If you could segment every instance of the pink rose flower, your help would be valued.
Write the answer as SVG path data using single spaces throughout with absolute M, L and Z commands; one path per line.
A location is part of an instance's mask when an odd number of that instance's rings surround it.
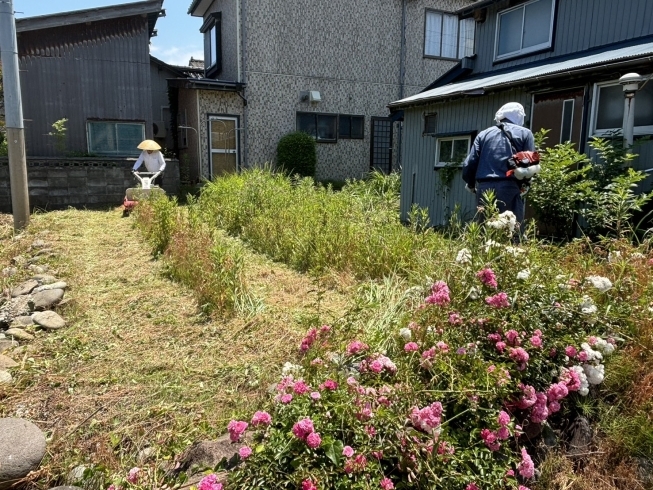
M 280 399 L 281 403 L 286 404 L 290 403 L 292 401 L 293 397 L 293 395 L 291 394 L 285 394 L 280 397 Z
M 316 392 L 311 392 L 310 395 L 311 399 L 315 400 L 319 400 L 321 398 L 321 394 L 319 392 L 315 391 Z
M 389 478 L 385 477 L 380 482 L 380 487 L 384 490 L 391 490 L 395 488 L 393 483 Z
M 313 482 L 311 479 L 307 479 L 302 482 L 302 490 L 318 490 L 318 488 Z
M 263 425 L 269 425 L 271 422 L 271 415 L 268 413 L 264 411 L 257 411 L 252 418 L 251 423 L 252 426 Z
M 404 348 L 405 352 L 414 352 L 419 350 L 419 346 L 417 343 L 413 342 L 409 342 L 405 344 Z
M 346 350 L 348 355 L 354 355 L 366 350 L 370 347 L 368 345 L 356 340 L 352 342 L 348 345 Z
M 250 457 L 252 453 L 252 449 L 250 447 L 246 446 L 245 446 L 239 449 L 239 455 L 243 460 L 248 458 Z
M 500 426 L 505 426 L 509 424 L 510 422 L 510 416 L 507 412 L 503 411 L 502 410 L 498 416 L 497 421 Z
M 126 480 L 130 483 L 135 484 L 138 482 L 141 470 L 141 469 L 137 467 L 133 467 L 135 468 L 130 469 L 126 478 Z
M 495 308 L 506 308 L 510 307 L 509 298 L 505 292 L 501 292 L 495 295 L 485 298 L 485 302 L 489 305 Z
M 528 479 L 533 477 L 535 473 L 535 469 L 534 464 L 526 449 L 522 447 L 521 453 L 522 457 L 522 461 L 518 464 L 518 470 L 520 475 Z
M 351 458 L 353 455 L 355 451 L 354 450 L 352 447 L 347 445 L 343 448 L 342 455 L 348 458 Z
M 315 449 L 319 447 L 321 443 L 321 438 L 318 432 L 311 432 L 306 438 L 306 443 L 311 449 Z
M 227 430 L 229 431 L 230 437 L 231 442 L 238 442 L 241 438 L 248 426 L 248 423 L 243 421 L 237 421 L 233 420 L 228 423 Z
M 301 395 L 307 393 L 310 389 L 303 380 L 299 380 L 293 384 L 293 390 L 296 394 Z
M 487 268 L 477 272 L 476 276 L 483 284 L 491 288 L 496 289 L 498 286 L 496 276 L 493 270 L 489 268 Z
M 305 440 L 308 435 L 314 432 L 314 427 L 313 423 L 311 419 L 307 417 L 295 423 L 292 429 L 293 434 L 299 439 Z
M 337 389 L 338 386 L 336 382 L 332 380 L 328 379 L 325 382 L 320 385 L 320 389 L 324 390 L 325 389 L 333 391 Z
M 209 474 L 201 480 L 198 486 L 198 490 L 223 490 L 223 485 L 217 481 L 217 474 Z

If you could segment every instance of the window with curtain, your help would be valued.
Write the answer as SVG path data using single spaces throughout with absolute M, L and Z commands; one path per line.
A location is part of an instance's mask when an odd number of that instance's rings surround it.
M 474 19 L 463 19 L 459 20 L 457 15 L 437 11 L 427 10 L 425 20 L 425 35 L 424 56 L 454 59 L 459 59 L 474 54 L 474 45 L 475 23 Z
M 296 129 L 307 133 L 315 138 L 317 142 L 332 143 L 337 142 L 337 126 L 338 118 L 337 114 L 310 113 L 304 112 L 297 112 L 296 117 Z
M 508 58 L 552 47 L 552 38 L 555 0 L 532 0 L 516 7 L 499 12 L 497 19 L 497 29 L 495 53 L 495 59 Z

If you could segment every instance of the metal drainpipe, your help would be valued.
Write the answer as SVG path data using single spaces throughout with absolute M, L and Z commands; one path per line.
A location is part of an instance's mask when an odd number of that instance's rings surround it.
M 246 84 L 247 82 L 246 78 L 247 68 L 247 35 L 246 6 L 247 0 L 241 0 L 241 8 L 240 23 L 241 25 L 239 42 L 241 46 L 241 66 L 242 74 L 239 74 L 242 83 Z M 247 123 L 248 119 L 248 110 L 247 101 L 245 97 L 241 95 L 243 99 L 243 110 L 242 127 L 243 129 L 240 133 L 242 139 L 241 144 L 243 151 L 243 164 L 241 167 L 249 168 L 248 151 L 248 146 L 247 142 L 248 138 L 248 127 Z M 247 91 L 247 86 L 245 85 L 243 92 Z
M 406 42 L 406 4 L 407 0 L 402 0 L 402 14 L 401 27 L 400 71 L 399 100 L 403 99 L 404 95 L 405 75 Z M 401 153 L 402 149 L 402 122 L 399 122 L 398 136 L 397 141 L 397 150 L 396 154 L 397 162 L 397 166 L 400 167 L 402 162 L 402 157 Z

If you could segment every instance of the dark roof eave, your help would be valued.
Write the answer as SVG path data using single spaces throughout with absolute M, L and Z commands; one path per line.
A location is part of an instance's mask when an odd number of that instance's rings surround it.
M 401 103 L 391 103 L 387 106 L 391 111 L 440 102 L 447 100 L 453 100 L 469 96 L 480 96 L 485 95 L 488 91 L 493 92 L 506 88 L 531 85 L 538 82 L 551 80 L 556 78 L 582 75 L 588 72 L 600 72 L 613 70 L 618 65 L 625 66 L 635 64 L 641 62 L 649 62 L 653 61 L 653 55 L 647 55 L 637 58 L 633 58 L 626 60 L 621 60 L 611 63 L 595 65 L 577 69 L 578 70 L 568 70 L 544 75 L 531 78 L 505 82 L 487 87 L 483 87 L 472 91 L 453 92 L 439 96 Z
M 225 91 L 240 92 L 246 87 L 246 83 L 236 82 L 220 81 L 216 80 L 206 79 L 178 78 L 174 78 L 172 79 L 167 79 L 169 86 L 180 88 Z
M 470 5 L 463 7 L 459 9 L 455 12 L 459 17 L 463 18 L 472 16 L 475 10 L 487 7 L 493 4 L 497 3 L 502 0 L 479 0 Z
M 152 33 L 153 25 L 161 12 L 165 12 L 162 8 L 163 0 L 148 0 L 139 2 L 73 11 L 45 15 L 32 17 L 16 18 L 16 32 L 24 32 L 83 23 L 139 15 L 147 15 L 151 25 L 150 36 Z

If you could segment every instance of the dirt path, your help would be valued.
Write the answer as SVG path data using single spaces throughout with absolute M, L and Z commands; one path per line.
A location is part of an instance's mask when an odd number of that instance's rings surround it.
M 15 383 L 10 388 L 0 388 L 0 416 L 23 416 L 37 423 L 51 438 L 45 478 L 53 481 L 73 465 L 85 463 L 103 464 L 113 469 L 133 464 L 139 450 L 150 445 L 158 449 L 160 458 L 178 451 L 193 441 L 215 436 L 238 411 L 253 409 L 265 393 L 268 383 L 278 376 L 280 366 L 294 354 L 304 328 L 301 321 L 314 313 L 315 289 L 311 279 L 254 254 L 248 257 L 247 281 L 266 306 L 262 313 L 252 318 L 206 318 L 188 290 L 166 279 L 161 261 L 153 261 L 131 219 L 122 219 L 119 210 L 103 212 L 69 210 L 34 216 L 27 242 L 36 234 L 53 246 L 58 256 L 51 264 L 69 285 L 70 302 L 59 312 L 70 321 L 70 327 L 54 333 L 37 332 L 37 338 L 23 355 L 21 368 L 14 370 Z M 346 305 L 346 287 L 327 290 L 322 306 L 338 315 Z

